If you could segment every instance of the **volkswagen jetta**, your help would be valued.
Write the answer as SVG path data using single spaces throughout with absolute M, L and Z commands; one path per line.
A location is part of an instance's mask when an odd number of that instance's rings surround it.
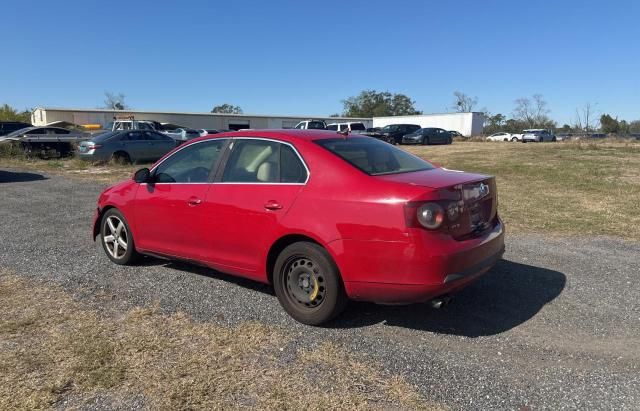
M 322 324 L 339 314 L 349 299 L 389 304 L 442 301 L 486 272 L 500 259 L 504 249 L 504 229 L 498 214 L 496 185 L 494 177 L 443 169 L 390 144 L 369 137 L 314 130 L 248 130 L 201 137 L 178 147 L 151 167 L 138 170 L 132 179 L 108 188 L 99 196 L 92 235 L 99 238 L 108 257 L 116 264 L 131 264 L 142 254 L 196 262 L 224 272 L 271 284 L 283 308 L 295 319 L 306 324 Z

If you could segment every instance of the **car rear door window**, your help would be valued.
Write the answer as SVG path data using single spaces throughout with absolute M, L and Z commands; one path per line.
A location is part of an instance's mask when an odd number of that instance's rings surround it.
M 280 154 L 280 182 L 285 183 L 304 183 L 307 178 L 307 172 L 305 167 L 295 151 L 289 145 L 281 145 Z
M 226 145 L 227 139 L 216 139 L 201 142 L 189 145 L 173 154 L 160 164 L 154 171 L 154 175 L 157 183 L 205 183 L 209 181 L 209 177 L 220 159 Z
M 254 139 L 240 139 L 235 141 L 228 161 L 226 165 L 222 180 L 224 182 L 247 183 L 270 183 L 279 182 L 279 144 L 273 141 Z
M 222 182 L 233 183 L 305 183 L 308 176 L 307 170 L 298 154 L 291 146 L 268 140 L 252 139 L 238 139 L 234 144 L 223 174 Z

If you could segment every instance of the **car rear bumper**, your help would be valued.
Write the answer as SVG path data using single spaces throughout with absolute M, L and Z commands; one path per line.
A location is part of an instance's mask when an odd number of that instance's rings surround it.
M 490 231 L 479 237 L 468 240 L 459 241 L 449 238 L 440 238 L 436 243 L 424 244 L 412 242 L 403 244 L 387 244 L 387 250 L 383 253 L 379 250 L 372 250 L 377 257 L 375 265 L 360 264 L 362 271 L 355 273 L 349 270 L 358 269 L 352 266 L 342 273 L 347 294 L 351 299 L 386 304 L 404 304 L 428 301 L 436 297 L 455 293 L 488 272 L 501 258 L 504 252 L 504 226 L 500 220 Z

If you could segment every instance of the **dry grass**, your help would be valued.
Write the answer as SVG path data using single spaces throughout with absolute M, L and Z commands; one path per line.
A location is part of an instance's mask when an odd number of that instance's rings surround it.
M 98 182 L 108 184 L 113 184 L 117 182 L 131 177 L 136 170 L 149 165 L 144 164 L 134 165 L 122 165 L 111 163 L 100 163 L 94 164 L 74 157 L 52 160 L 45 160 L 34 158 L 19 157 L 0 157 L 0 167 L 5 168 L 41 172 L 49 174 L 60 175 L 80 180 Z
M 124 313 L 108 310 L 97 312 L 55 287 L 24 280 L 0 271 L 0 409 L 35 409 L 63 407 L 79 408 L 97 404 L 112 408 L 131 408 L 138 404 L 153 409 L 190 409 L 257 408 L 280 409 L 334 408 L 351 409 L 390 408 L 421 409 L 436 408 L 423 400 L 401 377 L 388 375 L 375 366 L 353 357 L 334 344 L 327 343 L 298 350 L 282 332 L 272 327 L 252 323 L 229 327 L 193 321 L 184 314 L 164 315 L 152 308 L 137 308 Z
M 596 142 L 535 143 L 530 144 L 471 142 L 442 146 L 408 147 L 410 151 L 448 168 L 492 174 L 497 177 L 499 197 L 499 207 L 510 231 L 533 232 L 578 235 L 609 235 L 640 240 L 640 143 L 628 141 L 619 142 L 602 141 Z

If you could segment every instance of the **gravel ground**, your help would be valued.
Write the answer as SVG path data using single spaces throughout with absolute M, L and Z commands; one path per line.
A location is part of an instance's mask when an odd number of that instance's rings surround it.
M 458 295 L 451 305 L 437 311 L 426 306 L 388 307 L 354 302 L 329 328 L 313 328 L 297 324 L 284 313 L 268 287 L 187 264 L 167 262 L 149 258 L 139 267 L 122 267 L 111 264 L 97 243 L 91 242 L 91 218 L 101 186 L 58 177 L 0 170 L 0 266 L 26 277 L 50 280 L 97 304 L 116 302 L 128 306 L 158 303 L 167 312 L 182 310 L 198 320 L 229 324 L 252 320 L 274 325 L 295 337 L 295 345 L 280 353 L 285 361 L 294 349 L 331 340 L 358 356 L 383 365 L 386 370 L 406 376 L 427 398 L 454 409 L 521 409 L 528 406 L 534 409 L 640 409 L 640 289 L 637 282 L 640 264 L 640 244 L 611 238 L 561 238 L 538 235 L 509 235 L 505 257 L 490 274 Z

